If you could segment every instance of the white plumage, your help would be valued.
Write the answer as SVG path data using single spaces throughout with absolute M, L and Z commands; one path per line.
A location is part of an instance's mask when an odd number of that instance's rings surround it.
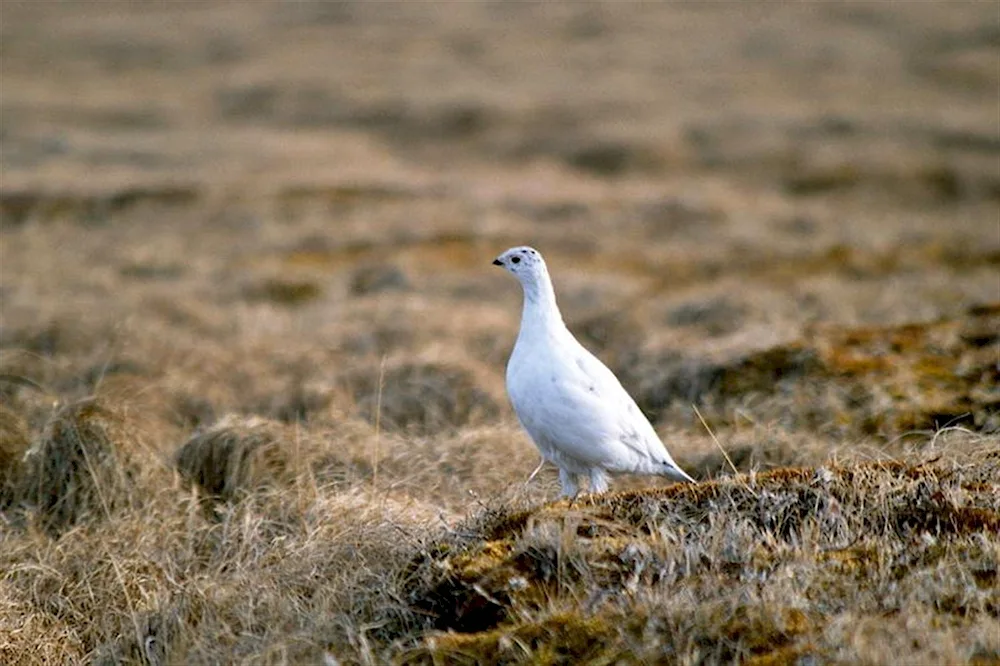
M 547 460 L 558 467 L 563 496 L 573 496 L 579 492 L 579 476 L 589 476 L 591 493 L 602 493 L 608 489 L 607 472 L 618 472 L 662 475 L 679 481 L 695 482 L 673 460 L 650 423 L 610 370 L 578 342 L 563 322 L 545 262 L 537 251 L 529 247 L 514 247 L 502 253 L 493 262 L 515 275 L 523 286 L 524 300 L 520 332 L 507 366 L 506 381 L 508 394 L 520 422 L 542 454 L 543 460 L 529 481 Z

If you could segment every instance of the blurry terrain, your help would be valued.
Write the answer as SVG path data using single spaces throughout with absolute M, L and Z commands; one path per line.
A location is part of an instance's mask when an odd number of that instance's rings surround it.
M 0 655 L 2 663 L 652 663 L 1000 663 L 1000 6 L 991 2 L 851 3 L 720 3 L 10 2 L 0 5 Z M 682 489 L 655 479 L 617 478 L 610 496 L 560 504 L 554 469 L 522 488 L 538 457 L 507 406 L 502 375 L 520 317 L 520 288 L 489 263 L 502 249 L 529 243 L 546 255 L 567 324 L 624 381 L 682 466 L 706 483 Z

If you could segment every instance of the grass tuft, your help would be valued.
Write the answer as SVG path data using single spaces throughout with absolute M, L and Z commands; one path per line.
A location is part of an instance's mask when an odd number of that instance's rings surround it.
M 46 425 L 42 434 L 25 454 L 22 474 L 17 487 L 17 501 L 25 505 L 38 525 L 48 533 L 59 534 L 81 521 L 106 520 L 113 513 L 136 505 L 141 501 L 137 460 L 140 450 L 123 412 L 96 399 L 88 398 L 59 407 Z
M 294 477 L 295 466 L 290 438 L 286 428 L 282 425 L 256 417 L 244 418 L 230 414 L 213 426 L 191 438 L 181 446 L 176 455 L 176 466 L 183 480 L 199 489 L 208 502 L 233 502 L 248 494 L 271 485 L 291 482 Z

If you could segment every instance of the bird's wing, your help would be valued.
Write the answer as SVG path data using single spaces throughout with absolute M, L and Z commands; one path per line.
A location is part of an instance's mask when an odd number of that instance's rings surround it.
M 652 426 L 612 372 L 582 345 L 564 328 L 555 335 L 529 339 L 520 334 L 508 367 L 507 380 L 509 394 L 521 423 L 542 451 L 553 447 L 563 455 L 593 466 L 599 465 L 615 471 L 643 471 L 659 473 L 664 465 L 675 466 Z
M 619 442 L 620 426 L 613 406 L 599 395 L 597 382 L 591 380 L 574 365 L 565 363 L 563 359 L 549 358 L 550 362 L 525 368 L 525 375 L 521 375 L 510 395 L 519 419 L 541 450 L 552 447 L 561 455 L 591 466 L 619 466 L 632 455 L 624 444 Z
M 611 370 L 606 367 L 600 360 L 580 345 L 574 355 L 574 364 L 582 374 L 598 386 L 598 395 L 608 410 L 612 411 L 618 432 L 616 438 L 642 458 L 654 463 L 673 462 L 661 440 L 648 420 Z
M 552 351 L 545 366 L 532 368 L 534 381 L 524 383 L 531 389 L 516 397 L 515 406 L 523 425 L 537 442 L 555 447 L 562 454 L 589 465 L 601 466 L 618 471 L 636 471 L 668 457 L 667 453 L 650 425 L 609 369 L 578 344 L 565 344 Z

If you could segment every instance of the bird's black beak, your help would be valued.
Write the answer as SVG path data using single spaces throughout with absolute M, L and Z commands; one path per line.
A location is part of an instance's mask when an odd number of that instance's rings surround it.
M 503 262 L 499 259 L 494 259 L 493 264 L 493 265 L 502 266 L 503 264 Z

